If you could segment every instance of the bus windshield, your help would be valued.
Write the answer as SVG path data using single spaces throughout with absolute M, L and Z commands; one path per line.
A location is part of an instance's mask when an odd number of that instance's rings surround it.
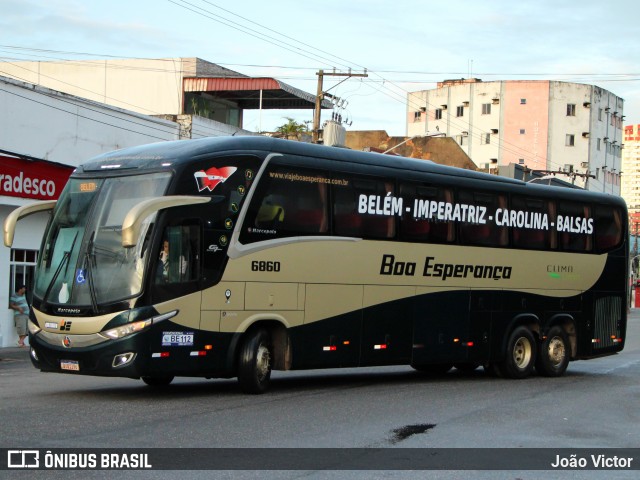
M 146 251 L 148 247 L 147 234 L 156 214 L 147 217 L 140 231 L 140 238 L 135 247 L 126 249 L 122 245 L 122 225 L 125 216 L 132 207 L 141 201 L 164 194 L 170 179 L 170 173 L 155 173 L 150 175 L 91 179 L 70 179 L 59 200 L 52 220 L 45 235 L 42 254 L 38 262 L 38 273 L 34 293 L 42 302 L 82 306 L 110 303 L 137 295 L 141 291 Z

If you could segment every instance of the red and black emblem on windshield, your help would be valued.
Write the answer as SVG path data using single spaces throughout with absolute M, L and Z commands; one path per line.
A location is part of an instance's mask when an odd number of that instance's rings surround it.
M 200 192 L 206 189 L 213 191 L 220 183 L 224 183 L 237 169 L 236 167 L 221 167 L 219 168 L 213 167 L 206 170 L 201 170 L 194 173 L 194 176 L 198 187 L 198 191 Z

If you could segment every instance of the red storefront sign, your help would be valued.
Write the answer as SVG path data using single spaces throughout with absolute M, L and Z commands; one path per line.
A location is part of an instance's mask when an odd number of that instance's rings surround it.
M 25 160 L 0 154 L 0 195 L 42 200 L 57 200 L 74 168 L 37 160 Z

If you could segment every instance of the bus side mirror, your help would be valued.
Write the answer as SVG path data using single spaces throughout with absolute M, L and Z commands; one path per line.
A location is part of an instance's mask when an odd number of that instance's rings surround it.
M 55 206 L 57 200 L 46 200 L 36 202 L 17 208 L 10 213 L 5 220 L 3 228 L 4 228 L 4 243 L 6 247 L 11 247 L 13 243 L 15 232 L 16 223 L 22 218 L 35 213 L 43 211 L 52 210 Z
M 210 202 L 211 197 L 185 196 L 167 196 L 165 197 L 155 197 L 144 201 L 134 206 L 125 216 L 122 226 L 122 247 L 129 248 L 137 244 L 140 234 L 140 229 L 143 222 L 147 217 L 163 209 Z

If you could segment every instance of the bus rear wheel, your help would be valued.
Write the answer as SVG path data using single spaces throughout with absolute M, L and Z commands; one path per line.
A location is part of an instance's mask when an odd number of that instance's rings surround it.
M 538 355 L 535 366 L 538 373 L 544 376 L 551 377 L 557 377 L 563 375 L 567 368 L 570 360 L 569 349 L 569 341 L 566 332 L 559 326 L 554 326 L 549 331 L 544 339 L 540 344 Z
M 269 387 L 272 366 L 273 350 L 269 333 L 263 329 L 258 329 L 248 334 L 241 348 L 238 363 L 238 380 L 241 387 L 246 393 L 260 394 L 265 392 Z
M 156 387 L 160 387 L 169 385 L 173 380 L 175 376 L 169 376 L 153 377 L 145 376 L 140 378 L 142 378 L 143 382 L 149 386 Z
M 499 365 L 500 370 L 503 375 L 508 378 L 517 379 L 525 378 L 530 375 L 535 365 L 536 353 L 536 341 L 531 331 L 527 327 L 521 326 L 514 329 L 509 338 L 507 345 L 506 358 Z

